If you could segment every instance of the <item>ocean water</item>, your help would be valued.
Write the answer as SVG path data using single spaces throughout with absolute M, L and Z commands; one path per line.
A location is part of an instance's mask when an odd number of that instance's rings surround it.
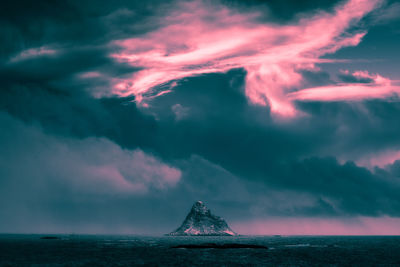
M 53 235 L 61 239 L 41 239 L 42 235 L 13 235 L 5 234 L 0 236 L 0 266 L 400 266 L 400 236 L 249 236 L 227 237 L 178 237 L 114 236 L 88 235 Z M 267 246 L 268 250 L 262 249 L 243 248 L 235 249 L 217 249 L 213 248 L 199 249 L 171 248 L 175 246 L 185 244 L 201 244 L 204 243 L 213 243 L 222 244 L 233 243 L 262 245 Z

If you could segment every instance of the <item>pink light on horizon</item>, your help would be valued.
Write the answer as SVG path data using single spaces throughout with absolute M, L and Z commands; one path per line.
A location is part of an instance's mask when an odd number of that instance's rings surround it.
M 246 222 L 234 222 L 229 225 L 238 233 L 250 235 L 400 235 L 400 218 L 394 217 L 361 217 L 341 218 L 308 218 L 304 217 L 296 218 L 277 218 L 273 217 L 269 219 L 261 220 L 257 220 Z
M 355 162 L 359 165 L 366 167 L 373 170 L 376 167 L 384 168 L 388 165 L 392 164 L 396 161 L 400 159 L 400 150 L 392 149 L 388 150 L 386 150 L 379 152 L 375 152 L 370 154 L 364 155 Z
M 176 11 L 160 19 L 161 28 L 137 37 L 114 41 L 112 45 L 120 47 L 120 51 L 110 56 L 116 60 L 142 69 L 128 78 L 114 80 L 113 93 L 122 96 L 135 95 L 139 101 L 147 94 L 151 93 L 157 86 L 164 85 L 188 77 L 209 73 L 225 72 L 235 68 L 243 68 L 247 71 L 245 93 L 251 103 L 264 106 L 269 105 L 273 114 L 285 117 L 292 117 L 300 114 L 293 104 L 293 100 L 302 100 L 302 98 L 287 94 L 302 86 L 303 78 L 299 70 L 318 70 L 314 64 L 331 61 L 319 58 L 347 46 L 357 46 L 361 41 L 366 32 L 349 33 L 345 31 L 357 23 L 364 16 L 379 6 L 382 0 L 351 0 L 337 7 L 333 13 L 320 12 L 307 18 L 302 18 L 293 26 L 259 22 L 260 13 L 239 13 L 222 5 L 212 6 L 202 1 L 182 2 L 177 6 Z M 349 90 L 358 89 L 349 86 Z

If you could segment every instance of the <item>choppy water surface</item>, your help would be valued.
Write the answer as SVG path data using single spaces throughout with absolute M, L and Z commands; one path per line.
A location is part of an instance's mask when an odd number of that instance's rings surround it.
M 291 236 L 287 237 L 263 236 L 215 237 L 166 237 L 120 236 L 93 236 L 71 235 L 56 235 L 62 239 L 52 240 L 46 240 L 40 239 L 41 235 L 0 235 L 0 266 L 7 266 L 142 266 L 256 266 L 400 266 L 400 236 L 375 237 L 371 236 L 336 236 L 332 237 L 318 236 Z M 234 249 L 200 249 L 170 248 L 175 245 L 185 244 L 200 244 L 202 243 L 233 243 L 262 245 L 267 246 L 269 250 L 244 248 Z

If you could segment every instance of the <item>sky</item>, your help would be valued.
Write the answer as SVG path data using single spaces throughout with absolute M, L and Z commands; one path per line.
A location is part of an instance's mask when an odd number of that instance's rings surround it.
M 17 0 L 5 3 L 0 12 L 0 100 L 0 233 L 78 233 L 159 235 L 170 232 L 180 225 L 194 201 L 201 200 L 216 214 L 225 218 L 233 230 L 241 234 L 358 234 L 363 235 L 400 234 L 400 35 L 400 2 L 391 0 L 342 0 L 338 1 L 254 0 L 133 1 L 129 0 L 103 1 L 82 0 L 54 1 L 46 0 L 37 2 Z

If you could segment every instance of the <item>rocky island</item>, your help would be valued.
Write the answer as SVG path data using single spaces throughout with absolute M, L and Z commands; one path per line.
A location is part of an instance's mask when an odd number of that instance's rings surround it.
M 218 216 L 212 214 L 202 201 L 196 201 L 192 207 L 189 213 L 180 227 L 167 235 L 174 236 L 232 236 L 237 235 L 228 225 L 224 219 Z

